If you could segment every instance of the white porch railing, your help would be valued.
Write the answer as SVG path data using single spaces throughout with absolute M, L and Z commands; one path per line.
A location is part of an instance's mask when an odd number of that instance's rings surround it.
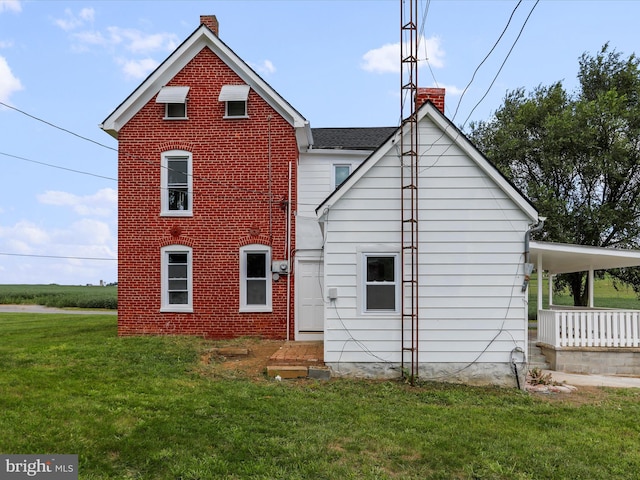
M 640 347 L 640 311 L 628 310 L 562 309 L 564 310 L 538 310 L 538 341 L 557 347 Z

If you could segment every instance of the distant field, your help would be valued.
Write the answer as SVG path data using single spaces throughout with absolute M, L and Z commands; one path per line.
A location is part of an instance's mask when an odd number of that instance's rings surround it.
M 51 284 L 49 285 L 0 285 L 0 304 L 33 304 L 59 308 L 86 308 L 117 309 L 117 286 L 68 286 Z
M 612 276 L 606 275 L 601 279 L 596 279 L 594 285 L 594 303 L 596 307 L 640 310 L 640 301 L 631 287 L 618 285 L 616 289 Z M 535 319 L 537 308 L 537 276 L 534 274 L 531 279 L 529 291 L 529 319 Z M 554 293 L 553 300 L 553 304 L 558 305 L 573 305 L 573 299 L 567 290 L 560 294 Z M 543 308 L 548 308 L 548 279 L 545 275 L 543 279 Z

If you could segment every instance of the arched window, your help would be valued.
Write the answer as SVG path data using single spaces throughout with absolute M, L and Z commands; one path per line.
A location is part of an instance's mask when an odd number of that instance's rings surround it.
M 192 216 L 193 200 L 192 154 L 190 152 L 181 150 L 173 150 L 162 153 L 161 164 L 161 216 Z

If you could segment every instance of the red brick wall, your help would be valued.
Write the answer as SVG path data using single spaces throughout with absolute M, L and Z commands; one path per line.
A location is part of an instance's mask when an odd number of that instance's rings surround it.
M 418 108 L 424 104 L 428 99 L 432 102 L 441 113 L 445 113 L 445 88 L 436 88 L 429 87 L 425 88 L 417 88 L 416 98 L 417 106 Z
M 290 161 L 295 182 L 298 152 L 293 128 L 251 89 L 248 100 L 248 119 L 223 119 L 225 104 L 217 100 L 222 85 L 244 83 L 206 47 L 168 84 L 190 87 L 187 106 L 188 120 L 164 120 L 164 105 L 151 100 L 119 131 L 119 334 L 190 334 L 218 338 L 252 335 L 274 338 L 286 338 L 286 276 L 272 283 L 273 313 L 239 313 L 239 248 L 245 244 L 258 243 L 271 245 L 273 260 L 285 259 L 286 215 L 279 203 L 288 196 L 288 171 Z M 161 247 L 170 244 L 183 244 L 193 247 L 193 313 L 161 313 Z M 193 217 L 161 217 L 161 152 L 173 149 L 189 150 L 193 157 Z M 269 136 L 271 140 L 272 206 L 267 195 L 269 181 Z M 293 339 L 293 277 L 291 283 L 290 334 Z M 292 192 L 294 205 L 296 188 L 293 182 Z M 296 236 L 292 231 L 292 249 Z

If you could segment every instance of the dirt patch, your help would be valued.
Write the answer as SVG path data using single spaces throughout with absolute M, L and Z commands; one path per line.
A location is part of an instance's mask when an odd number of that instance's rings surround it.
M 201 356 L 201 363 L 202 374 L 220 377 L 235 377 L 264 378 L 266 368 L 272 355 L 281 348 L 285 341 L 273 340 L 250 339 L 235 340 L 227 342 L 217 342 L 205 351 Z M 246 350 L 246 354 L 239 352 L 244 349 Z
M 576 406 L 585 405 L 598 405 L 610 398 L 610 395 L 607 389 L 601 387 L 587 386 L 579 386 L 576 391 L 569 393 L 547 393 L 533 392 L 529 394 L 538 399 L 547 401 L 551 403 L 563 404 Z

